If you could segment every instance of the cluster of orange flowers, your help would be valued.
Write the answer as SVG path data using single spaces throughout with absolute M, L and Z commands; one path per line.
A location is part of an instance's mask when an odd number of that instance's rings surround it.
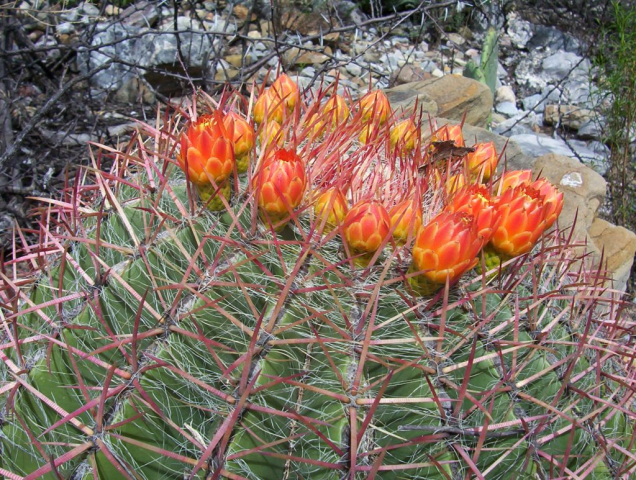
M 546 229 L 554 224 L 563 207 L 563 195 L 545 179 L 533 181 L 530 170 L 508 172 L 494 186 L 491 180 L 497 166 L 498 158 L 494 143 L 478 143 L 464 158 L 462 172 L 445 179 L 447 200 L 441 212 L 423 226 L 422 198 L 408 198 L 387 210 L 381 201 L 365 199 L 350 207 L 344 192 L 337 185 L 313 193 L 311 199 L 316 217 L 324 232 L 338 230 L 346 244 L 348 254 L 364 265 L 386 244 L 403 245 L 412 239 L 412 285 L 423 291 L 431 291 L 447 282 L 452 283 L 478 263 L 479 253 L 483 249 L 488 258 L 505 259 L 528 253 Z M 278 230 L 283 228 L 303 200 L 308 186 L 307 164 L 294 150 L 282 148 L 283 121 L 300 105 L 300 93 L 296 84 L 286 75 L 282 75 L 260 95 L 253 108 L 253 120 L 260 125 L 260 145 L 266 153 L 257 171 L 253 172 L 252 186 L 262 219 Z M 218 197 L 229 198 L 229 178 L 236 167 L 239 173 L 248 171 L 250 155 L 254 152 L 255 132 L 249 121 L 236 113 L 216 111 L 193 122 L 182 136 L 178 160 L 190 180 L 198 186 L 202 198 L 211 209 L 222 209 L 224 203 Z M 391 108 L 385 94 L 373 90 L 359 100 L 357 115 L 361 125 L 360 142 L 367 143 L 391 117 Z M 352 114 L 343 97 L 333 94 L 324 105 L 306 116 L 305 123 L 314 140 L 344 124 Z M 419 130 L 411 118 L 395 124 L 390 130 L 389 144 L 405 154 L 417 150 Z M 443 127 L 435 131 L 422 156 L 429 162 L 433 162 L 436 148 L 449 141 L 455 147 L 465 147 L 460 125 Z M 435 182 L 442 184 L 441 176 L 437 172 Z

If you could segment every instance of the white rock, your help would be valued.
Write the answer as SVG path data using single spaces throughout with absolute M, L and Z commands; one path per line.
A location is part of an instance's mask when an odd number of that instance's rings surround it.
M 453 43 L 454 44 L 459 46 L 464 44 L 466 40 L 460 35 L 456 33 L 449 33 L 448 36 L 449 41 Z
M 444 76 L 444 74 L 439 68 L 435 68 L 431 73 L 432 76 L 435 77 L 440 78 Z
M 517 108 L 515 103 L 510 101 L 503 101 L 505 102 L 498 103 L 495 107 L 495 111 L 502 114 L 506 115 L 511 116 L 517 115 L 519 112 Z
M 362 73 L 362 68 L 358 65 L 354 63 L 350 62 L 345 67 L 347 72 L 351 75 L 355 77 L 359 77 Z
M 560 182 L 559 181 L 560 185 L 576 188 L 583 186 L 583 178 L 579 172 L 572 172 L 563 176 Z
M 313 77 L 315 74 L 315 68 L 310 66 L 307 66 L 301 70 L 300 75 L 306 77 L 313 78 Z
M 533 29 L 531 23 L 520 18 L 516 13 L 513 12 L 509 14 L 507 19 L 508 27 L 507 31 L 513 44 L 518 48 L 524 48 L 533 35 Z
M 69 34 L 74 33 L 75 29 L 74 25 L 70 22 L 65 22 L 57 25 L 56 28 L 57 33 L 61 35 L 64 34 Z
M 83 13 L 90 16 L 99 16 L 100 14 L 100 10 L 97 6 L 93 4 L 88 2 L 84 2 L 81 7 Z
M 513 90 L 510 86 L 504 85 L 496 90 L 495 97 L 496 103 L 507 102 L 516 103 L 516 98 L 515 94 Z
M 541 66 L 545 74 L 556 80 L 560 80 L 570 73 L 571 69 L 573 74 L 586 75 L 590 67 L 590 63 L 588 59 L 582 60 L 582 57 L 570 52 L 558 52 L 544 59 Z

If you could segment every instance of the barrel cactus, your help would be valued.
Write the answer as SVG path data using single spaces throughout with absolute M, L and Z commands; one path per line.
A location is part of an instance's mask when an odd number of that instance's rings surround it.
M 488 168 L 465 157 L 477 149 L 458 145 L 451 137 L 431 142 L 416 111 L 407 113 L 398 134 L 390 133 L 406 114 L 392 111 L 381 94 L 366 96 L 362 107 L 345 94 L 325 109 L 335 88 L 299 93 L 289 76 L 263 92 L 261 102 L 228 92 L 218 101 L 199 93 L 191 109 L 160 115 L 125 146 L 91 148 L 92 167 L 81 172 L 59 199 L 49 200 L 40 210 L 39 243 L 28 245 L 26 232 L 16 230 L 14 252 L 2 260 L 0 355 L 0 473 L 7 478 L 152 478 L 313 479 L 630 477 L 636 467 L 633 396 L 634 324 L 622 315 L 621 302 L 564 231 L 546 229 L 559 213 L 563 198 L 554 187 L 523 172 L 501 179 L 487 154 Z M 280 122 L 283 144 L 258 141 L 269 120 Z M 249 135 L 236 154 L 242 135 L 224 121 L 231 113 Z M 462 177 L 466 186 L 456 191 L 446 185 L 451 177 Z M 357 138 L 372 124 L 374 133 L 363 145 Z

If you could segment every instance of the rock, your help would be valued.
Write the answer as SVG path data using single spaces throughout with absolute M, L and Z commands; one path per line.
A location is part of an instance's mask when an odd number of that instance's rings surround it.
M 127 104 L 137 104 L 141 102 L 148 105 L 154 102 L 155 96 L 152 90 L 145 81 L 135 77 L 129 80 L 116 91 L 114 98 L 116 101 Z
M 584 108 L 580 108 L 574 105 L 547 105 L 544 114 L 544 120 L 547 125 L 555 125 L 559 124 L 571 130 L 579 130 L 583 124 L 591 121 L 593 113 L 592 111 Z
M 502 114 L 509 116 L 516 116 L 519 112 L 517 108 L 515 103 L 508 101 L 503 102 L 499 103 L 495 106 L 495 111 Z
M 573 155 L 572 151 L 562 139 L 555 139 L 544 135 L 525 133 L 527 134 L 519 134 L 510 136 L 511 140 L 516 142 L 525 154 L 533 158 L 552 153 L 564 156 L 571 156 Z
M 308 64 L 318 65 L 327 62 L 330 58 L 329 56 L 319 52 L 315 51 L 305 51 L 296 59 L 295 64 L 305 65 Z
M 579 158 L 591 167 L 600 171 L 604 171 L 607 167 L 607 160 L 604 153 L 599 153 L 589 148 L 585 142 L 577 140 L 569 140 L 568 143 L 559 138 L 552 138 L 547 136 L 534 133 L 523 133 L 511 135 L 510 139 L 516 142 L 524 153 L 531 157 L 539 157 L 539 156 L 552 153 L 573 158 Z
M 589 229 L 588 232 L 589 237 L 598 250 L 603 253 L 603 265 L 607 270 L 613 281 L 613 288 L 620 291 L 625 291 L 630 274 L 636 252 L 636 234 L 622 227 L 614 225 L 600 218 L 596 218 Z
M 596 119 L 592 118 L 582 124 L 579 128 L 577 132 L 577 136 L 582 139 L 591 139 L 600 140 L 603 135 L 602 124 Z
M 372 64 L 376 64 L 380 59 L 380 55 L 378 52 L 368 49 L 363 55 L 363 60 L 367 62 Z
M 520 18 L 515 12 L 511 12 L 508 16 L 507 20 L 508 24 L 507 32 L 513 45 L 520 49 L 525 48 L 527 44 L 533 36 L 533 27 L 531 23 Z
M 40 48 L 45 49 L 45 58 L 50 61 L 54 61 L 61 57 L 61 53 L 60 49 L 56 48 L 58 44 L 57 40 L 51 35 L 43 35 L 35 44 L 36 48 Z
M 414 97 L 421 93 L 426 94 L 428 98 L 437 104 L 437 115 L 449 119 L 461 120 L 466 112 L 466 123 L 479 126 L 486 126 L 492 110 L 493 97 L 491 92 L 487 86 L 476 81 L 459 75 L 448 75 L 443 77 L 401 85 L 388 90 L 387 92 L 401 92 L 402 98 L 399 102 L 403 102 L 409 95 Z M 412 92 L 407 95 L 403 92 Z
M 380 62 L 391 71 L 396 69 L 400 66 L 400 61 L 404 60 L 403 55 L 401 55 L 401 52 L 389 52 L 380 56 Z
M 244 59 L 243 55 L 239 54 L 225 55 L 224 60 L 226 61 L 232 66 L 236 68 L 241 68 L 243 61 L 245 65 L 250 65 L 252 62 L 252 56 L 248 53 Z
M 79 20 L 80 14 L 80 8 L 73 8 L 64 10 L 60 13 L 60 17 L 63 21 L 68 22 L 76 22 Z
M 70 22 L 63 22 L 65 23 L 61 23 L 56 26 L 56 31 L 58 35 L 67 35 L 71 34 L 76 31 L 75 30 L 75 26 Z
M 402 85 L 408 83 L 426 80 L 432 78 L 432 75 L 421 67 L 406 64 L 400 69 L 395 72 L 391 77 L 391 83 L 394 85 Z
M 502 136 L 510 137 L 514 135 L 527 134 L 535 134 L 538 130 L 538 126 L 543 123 L 542 115 L 538 115 L 533 112 L 522 112 L 517 115 L 507 119 L 504 116 L 504 121 L 499 122 L 495 122 L 495 118 L 493 117 L 492 131 Z
M 58 145 L 85 145 L 90 142 L 95 142 L 99 141 L 99 137 L 86 133 L 72 133 L 56 130 L 49 130 L 44 128 L 40 128 L 39 131 L 46 139 Z
M 542 63 L 542 71 L 553 80 L 558 81 L 571 74 L 587 76 L 590 66 L 590 61 L 570 52 L 558 52 L 545 58 Z
M 579 53 L 581 46 L 578 40 L 570 35 L 562 32 L 556 28 L 540 25 L 534 25 L 534 34 L 526 46 L 531 51 L 538 48 L 548 49 L 553 51 L 562 50 L 574 53 Z
M 583 104 L 591 106 L 590 87 L 589 79 L 580 75 L 578 76 L 574 76 L 566 81 L 563 85 L 563 98 L 565 102 L 576 104 Z
M 133 3 L 121 12 L 121 19 L 125 25 L 137 27 L 146 27 L 150 28 L 154 26 L 159 18 L 159 10 L 153 2 L 147 1 L 142 1 Z
M 305 77 L 312 78 L 313 78 L 316 72 L 315 68 L 310 66 L 307 66 L 301 70 L 300 75 Z
M 533 168 L 534 173 L 546 178 L 561 191 L 564 193 L 564 203 L 563 210 L 558 220 L 559 228 L 563 229 L 573 226 L 574 230 L 574 240 L 586 240 L 587 233 L 595 218 L 597 210 L 603 203 L 606 195 L 607 185 L 603 177 L 576 159 L 553 153 L 536 158 Z M 573 223 L 576 217 L 576 224 Z
M 589 144 L 581 140 L 573 139 L 569 140 L 569 144 L 581 161 L 601 175 L 605 175 L 610 167 L 609 157 L 610 155 L 610 151 L 608 147 L 600 142 L 589 142 Z
M 355 77 L 359 77 L 362 73 L 362 68 L 358 65 L 352 62 L 349 62 L 345 67 L 346 71 L 351 75 Z
M 431 73 L 432 76 L 438 78 L 440 78 L 444 76 L 444 72 L 443 72 L 438 68 L 436 67 Z
M 463 45 L 466 41 L 460 34 L 456 33 L 448 33 L 447 36 L 448 40 L 453 44 L 457 46 L 459 46 Z
M 216 71 L 215 76 L 215 80 L 220 81 L 224 81 L 229 80 L 237 76 L 238 72 L 239 73 L 237 69 L 231 68 L 221 68 Z
M 238 19 L 242 21 L 246 21 L 248 17 L 249 13 L 249 8 L 244 5 L 239 4 L 241 5 L 235 5 L 233 9 L 233 13 Z M 256 18 L 256 14 L 252 14 L 250 21 L 255 21 L 257 17 Z
M 491 116 L 491 123 L 494 125 L 500 124 L 508 120 L 509 119 L 505 116 L 501 114 L 494 112 L 493 112 Z M 500 132 L 495 132 L 498 133 Z
M 183 75 L 182 69 L 177 59 L 177 40 L 175 35 L 158 35 L 152 34 L 141 28 L 116 23 L 97 30 L 92 39 L 91 46 L 107 45 L 97 50 L 78 52 L 78 65 L 83 74 L 113 59 L 123 63 L 115 62 L 106 69 L 99 72 L 91 77 L 92 85 L 109 90 L 116 90 L 138 74 L 137 70 L 131 68 L 128 64 L 138 64 L 147 80 L 153 77 L 152 85 L 159 90 L 160 85 L 153 82 L 168 82 L 168 77 L 162 78 L 158 69 L 179 71 Z M 208 56 L 216 45 L 209 34 L 194 32 L 181 32 L 179 36 L 189 75 L 196 78 L 201 76 L 208 67 Z M 145 67 L 158 67 L 150 70 L 142 69 Z
M 542 94 L 538 93 L 524 98 L 522 101 L 524 110 L 532 110 L 535 112 L 540 113 L 544 112 L 546 102 Z
M 236 33 L 236 25 L 234 22 L 216 14 L 208 14 L 212 16 L 211 20 L 205 22 L 205 26 L 208 33 Z
M 293 7 L 288 9 L 284 10 L 280 18 L 280 23 L 283 28 L 306 35 L 316 34 L 320 32 L 327 32 L 334 27 L 340 26 L 334 22 L 335 18 L 331 18 L 331 22 L 319 12 L 305 12 Z
M 417 85 L 421 82 L 416 82 L 402 85 L 384 90 L 393 110 L 402 110 L 407 113 L 412 112 L 417 102 L 417 108 L 422 110 L 422 112 L 429 113 L 434 116 L 438 113 L 438 108 L 436 102 L 427 94 L 416 89 L 409 88 L 410 85 Z
M 96 17 L 100 15 L 100 10 L 97 6 L 85 1 L 85 2 L 82 3 L 81 8 L 82 12 L 86 15 L 93 16 L 91 17 Z
M 109 4 L 105 7 L 104 11 L 105 15 L 110 16 L 116 16 L 120 14 L 121 10 L 119 7 Z
M 498 88 L 495 93 L 495 102 L 497 103 L 506 102 L 510 102 L 516 105 L 516 97 L 512 87 L 505 85 Z

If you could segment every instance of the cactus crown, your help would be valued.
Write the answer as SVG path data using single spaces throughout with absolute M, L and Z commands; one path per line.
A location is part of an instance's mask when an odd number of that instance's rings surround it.
M 0 473 L 8 478 L 225 478 L 242 479 L 321 478 L 396 478 L 627 477 L 634 472 L 634 335 L 615 295 L 605 287 L 603 272 L 590 269 L 563 231 L 544 234 L 531 252 L 490 263 L 498 251 L 487 239 L 476 231 L 480 211 L 447 213 L 451 199 L 443 185 L 455 174 L 468 174 L 463 156 L 440 154 L 448 142 L 431 146 L 416 114 L 417 140 L 413 149 L 389 140 L 397 114 L 377 122 L 374 136 L 362 145 L 357 140 L 366 125 L 359 105 L 338 128 L 315 131 L 325 90 L 279 109 L 287 150 L 254 145 L 248 158 L 236 159 L 233 174 L 221 184 L 199 185 L 188 182 L 177 161 L 185 114 L 161 115 L 126 145 L 91 149 L 92 167 L 77 176 L 75 184 L 41 210 L 40 244 L 18 246 L 25 233 L 17 229 L 13 256 L 2 261 L 0 352 Z M 484 231 L 495 230 L 509 242 L 527 241 L 546 221 L 525 232 L 523 211 L 507 212 L 519 230 L 490 221 Z M 203 110 L 221 112 L 255 104 L 235 96 L 217 103 L 202 94 Z M 316 213 L 311 201 L 330 188 L 344 196 L 353 215 L 347 215 L 339 195 L 330 195 L 321 208 L 340 207 L 332 216 Z M 457 215 L 469 226 L 466 245 L 450 234 L 461 227 L 442 220 Z M 293 168 L 265 173 L 270 157 L 289 159 Z M 409 197 L 417 206 L 390 217 L 391 209 Z M 278 83 L 277 97 L 292 98 L 288 79 Z M 415 233 L 400 223 L 406 215 L 420 217 Z M 478 190 L 494 197 L 496 176 Z M 419 270 L 412 261 L 417 246 L 421 263 L 431 266 Z M 439 241 L 417 241 L 425 229 Z M 366 110 L 386 111 L 385 103 Z M 247 170 L 239 176 L 239 159 Z

